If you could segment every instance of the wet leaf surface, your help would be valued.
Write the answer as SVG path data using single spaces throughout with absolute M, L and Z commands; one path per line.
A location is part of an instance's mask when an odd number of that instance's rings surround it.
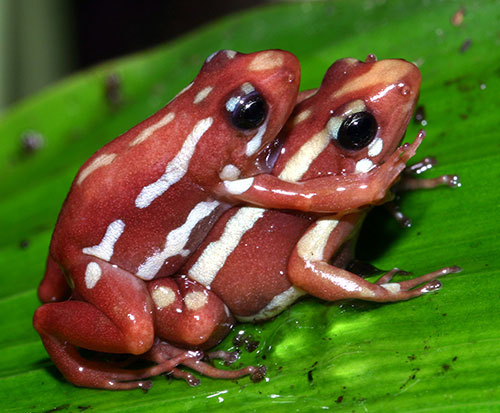
M 4 411 L 34 412 L 55 411 L 67 412 L 100 411 L 114 412 L 215 410 L 252 411 L 308 411 L 328 408 L 340 412 L 492 411 L 500 409 L 499 254 L 499 221 L 500 139 L 498 121 L 500 86 L 500 2 L 492 1 L 475 2 L 388 1 L 346 1 L 279 4 L 232 16 L 159 48 L 121 60 L 110 62 L 67 80 L 11 109 L 0 121 L 0 269 L 0 392 Z M 206 56 L 223 47 L 246 52 L 277 47 L 295 52 L 302 64 L 303 89 L 315 87 L 332 61 L 349 56 L 361 59 L 373 52 L 380 58 L 401 57 L 419 64 L 423 77 L 420 105 L 424 108 L 427 136 L 416 157 L 436 156 L 440 164 L 427 174 L 459 173 L 463 187 L 456 189 L 443 188 L 406 194 L 401 209 L 413 219 L 413 228 L 403 230 L 382 210 L 373 211 L 362 232 L 358 256 L 380 268 L 400 267 L 417 275 L 448 265 L 460 265 L 464 272 L 443 278 L 443 290 L 406 302 L 382 305 L 358 302 L 324 303 L 308 297 L 270 322 L 260 325 L 241 325 L 219 347 L 231 349 L 233 337 L 241 328 L 260 341 L 256 352 L 243 352 L 241 364 L 267 364 L 267 380 L 254 384 L 247 378 L 232 382 L 203 378 L 200 387 L 190 388 L 184 382 L 157 377 L 150 391 L 111 392 L 77 388 L 66 382 L 52 364 L 30 322 L 37 305 L 36 288 L 42 274 L 50 235 L 62 202 L 79 165 L 99 147 L 160 108 L 195 76 Z M 411 124 L 407 136 L 411 140 L 421 125 Z

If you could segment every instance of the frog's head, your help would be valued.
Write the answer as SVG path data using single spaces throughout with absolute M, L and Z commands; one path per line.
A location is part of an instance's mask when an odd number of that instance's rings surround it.
M 398 59 L 377 60 L 375 56 L 371 55 L 363 62 L 350 58 L 338 60 L 327 71 L 320 88 L 316 92 L 312 91 L 297 107 L 286 129 L 287 137 L 285 152 L 279 159 L 274 172 L 280 175 L 282 179 L 292 180 L 307 179 L 318 176 L 339 174 L 346 175 L 366 172 L 384 162 L 395 150 L 401 141 L 412 115 L 418 97 L 421 78 L 419 70 L 414 64 Z M 294 163 L 287 161 L 294 156 L 303 158 L 295 165 L 302 165 L 299 169 L 290 167 Z
M 213 54 L 206 60 L 200 72 L 190 87 L 178 96 L 173 103 L 185 109 L 186 117 L 207 120 L 204 135 L 197 145 L 195 155 L 197 162 L 190 163 L 190 174 L 198 182 L 209 185 L 221 180 L 232 180 L 252 175 L 259 172 L 255 166 L 255 160 L 262 149 L 275 138 L 291 113 L 296 102 L 300 80 L 300 67 L 297 58 L 289 52 L 278 50 L 270 50 L 247 54 L 238 53 L 230 50 L 224 50 Z

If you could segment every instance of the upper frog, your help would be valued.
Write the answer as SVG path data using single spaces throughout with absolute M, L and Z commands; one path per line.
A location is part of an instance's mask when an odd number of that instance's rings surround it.
M 77 256 L 83 253 L 110 262 L 145 279 L 174 273 L 202 239 L 207 231 L 229 204 L 221 199 L 224 194 L 214 194 L 214 188 L 224 180 L 247 177 L 266 170 L 256 160 L 262 148 L 275 137 L 290 114 L 296 100 L 300 78 L 299 63 L 291 53 L 275 50 L 244 54 L 227 50 L 216 53 L 208 58 L 194 81 L 174 98 L 167 106 L 100 149 L 81 167 L 61 211 L 50 248 L 51 257 L 66 269 L 74 264 Z M 43 293 L 43 285 L 40 294 L 43 301 L 52 298 Z

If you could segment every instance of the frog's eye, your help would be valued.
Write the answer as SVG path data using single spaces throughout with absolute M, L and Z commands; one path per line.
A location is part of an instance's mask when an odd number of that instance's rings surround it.
M 378 125 L 374 116 L 370 112 L 362 111 L 350 115 L 343 121 L 338 131 L 337 138 L 338 143 L 344 148 L 350 150 L 358 150 L 364 148 L 369 145 L 377 133 Z
M 242 130 L 249 130 L 259 127 L 265 120 L 267 116 L 268 108 L 267 104 L 262 95 L 249 84 L 245 83 L 241 88 L 239 93 L 231 97 L 226 103 L 226 109 L 230 115 L 230 120 L 233 126 Z

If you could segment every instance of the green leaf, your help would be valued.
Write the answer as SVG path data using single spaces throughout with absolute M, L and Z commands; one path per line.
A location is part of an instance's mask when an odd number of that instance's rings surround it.
M 61 411 L 180 411 L 216 409 L 239 411 L 287 410 L 306 411 L 328 408 L 348 412 L 494 411 L 500 409 L 500 366 L 499 297 L 500 143 L 498 117 L 500 89 L 500 2 L 493 0 L 479 2 L 404 0 L 388 1 L 346 1 L 278 4 L 232 16 L 152 51 L 109 63 L 77 75 L 11 109 L 0 122 L 0 269 L 0 388 L 3 410 L 24 412 Z M 66 382 L 53 366 L 30 322 L 37 305 L 36 288 L 42 275 L 49 239 L 62 201 L 79 166 L 100 146 L 160 108 L 195 76 L 206 56 L 223 47 L 247 52 L 271 48 L 289 49 L 299 57 L 303 72 L 303 89 L 317 86 L 328 66 L 336 59 L 349 56 L 361 59 L 373 52 L 380 58 L 399 57 L 419 63 L 423 77 L 420 103 L 425 109 L 428 135 L 417 156 L 436 155 L 440 163 L 428 176 L 457 172 L 462 178 L 462 188 L 414 192 L 403 197 L 402 208 L 413 220 L 413 228 L 403 231 L 382 211 L 374 211 L 362 233 L 359 255 L 382 269 L 397 266 L 419 275 L 449 265 L 460 265 L 464 272 L 443 278 L 443 290 L 406 302 L 382 305 L 361 303 L 325 303 L 309 297 L 266 324 L 239 326 L 261 341 L 257 352 L 242 354 L 242 364 L 267 364 L 267 380 L 254 384 L 247 378 L 233 382 L 203 378 L 200 387 L 190 388 L 185 382 L 157 377 L 151 391 L 112 392 L 78 388 Z M 43 147 L 28 154 L 20 142 L 27 135 L 43 141 Z M 112 75 L 121 79 L 115 90 L 122 99 L 107 99 L 106 85 Z M 465 20 L 455 27 L 450 18 L 464 6 Z M 411 124 L 407 136 L 414 137 L 419 125 Z M 233 334 L 219 346 L 230 349 Z

